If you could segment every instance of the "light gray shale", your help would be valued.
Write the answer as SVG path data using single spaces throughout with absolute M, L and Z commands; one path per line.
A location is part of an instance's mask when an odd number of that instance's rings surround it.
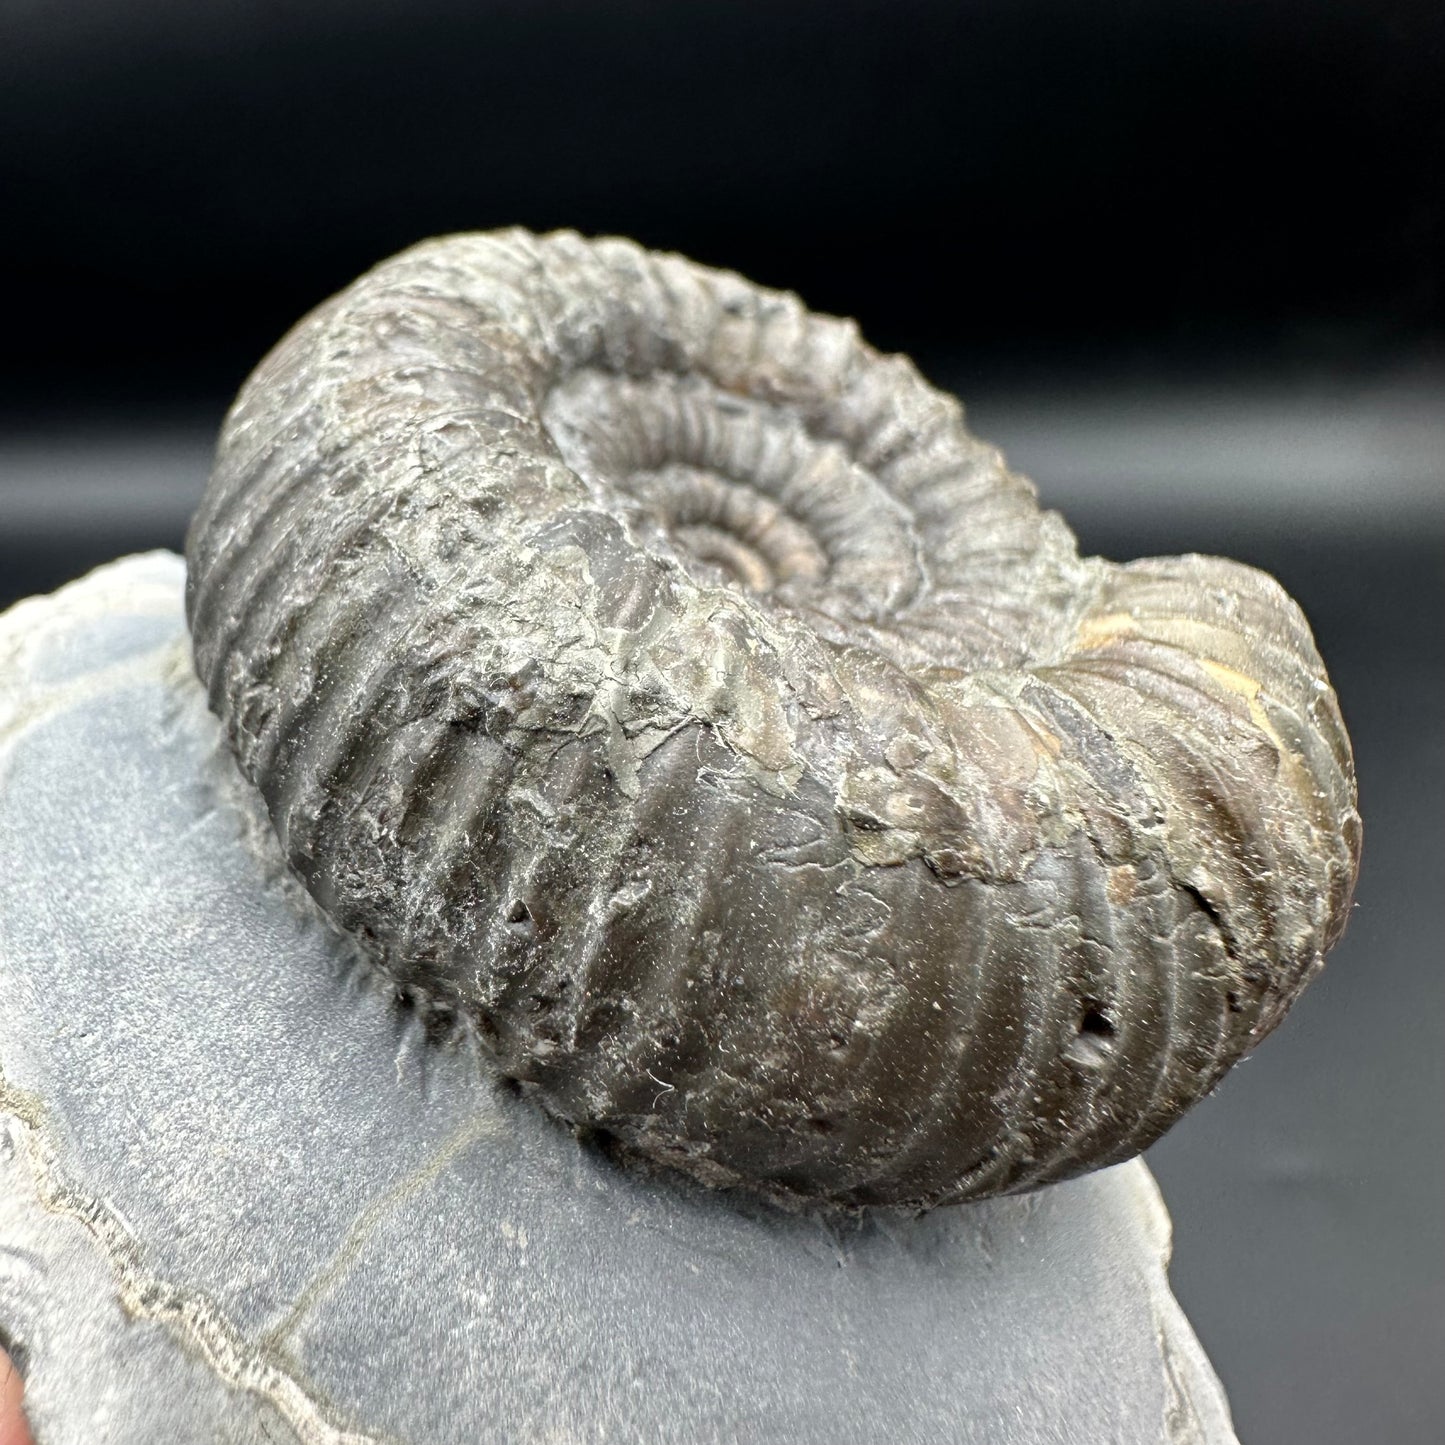
M 626 242 L 512 231 L 434 239 L 382 264 L 300 322 L 250 377 L 224 424 L 211 484 L 188 537 L 188 604 L 197 670 L 294 868 L 329 915 L 404 989 L 472 1020 L 504 1074 L 529 1086 L 556 1116 L 714 1185 L 744 1184 L 776 1199 L 926 1206 L 1030 1188 L 1130 1157 L 1151 1142 L 1276 1025 L 1345 925 L 1360 837 L 1349 742 L 1304 617 L 1272 578 L 1229 561 L 1193 556 L 1118 564 L 1079 558 L 1070 532 L 905 359 L 871 351 L 850 322 L 808 313 L 795 297 Z
M 1223 1393 L 1167 1286 L 1168 1218 L 1141 1161 L 1041 1192 L 926 1213 L 786 1211 L 667 1173 L 623 1166 L 556 1125 L 497 1077 L 464 1027 L 437 1041 L 290 875 L 260 798 L 238 773 L 189 663 L 179 557 L 135 557 L 0 617 L 0 1093 L 0 1334 L 24 1365 L 28 1412 L 40 1445 L 540 1445 L 1162 1445 L 1234 1445 Z

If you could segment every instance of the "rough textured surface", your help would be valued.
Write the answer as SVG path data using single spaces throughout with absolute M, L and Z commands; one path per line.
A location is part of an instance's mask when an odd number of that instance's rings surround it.
M 179 558 L 154 555 L 129 560 L 0 617 L 0 1074 L 0 1333 L 20 1348 L 39 1445 L 165 1441 L 654 1442 L 856 1445 L 952 1440 L 991 1445 L 1227 1445 L 1233 1438 L 1220 1388 L 1166 1287 L 1167 1217 L 1142 1163 L 1126 1165 L 1037 1194 L 926 1214 L 799 1215 L 614 1164 L 499 1084 L 464 1030 L 439 1043 L 326 923 L 286 869 L 258 801 L 239 779 L 187 662 Z
M 432 1009 L 466 1013 L 507 1075 L 532 1085 L 556 1114 L 714 1183 L 744 1181 L 771 1196 L 927 1205 L 1024 1189 L 1136 1154 L 1277 1023 L 1344 925 L 1359 849 L 1351 761 L 1336 703 L 1300 612 L 1269 577 L 1228 561 L 1192 556 L 1115 565 L 1079 557 L 1068 531 L 904 359 L 873 353 L 851 323 L 807 313 L 795 298 L 626 243 L 512 231 L 431 241 L 385 263 L 305 319 L 256 370 L 227 418 L 209 491 L 190 533 L 188 603 L 198 671 L 294 868 L 332 918 Z

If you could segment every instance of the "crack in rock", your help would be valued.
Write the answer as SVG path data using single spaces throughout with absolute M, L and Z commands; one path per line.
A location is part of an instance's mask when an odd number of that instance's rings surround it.
M 310 1310 L 358 1257 L 366 1241 L 383 1219 L 407 1199 L 432 1182 L 475 1141 L 495 1132 L 493 1121 L 484 1114 L 467 1121 L 439 1146 L 434 1154 L 366 1206 L 358 1216 L 330 1260 L 305 1284 L 282 1320 L 263 1336 L 263 1346 L 280 1350 Z
M 301 1445 L 387 1445 L 382 1437 L 346 1429 L 331 1418 L 329 1409 L 310 1394 L 295 1375 L 268 1358 L 266 1348 L 250 1344 L 209 1299 L 149 1274 L 142 1263 L 140 1246 L 112 1207 L 66 1180 L 57 1151 L 43 1130 L 44 1107 L 37 1096 L 12 1086 L 0 1070 L 0 1111 L 16 1119 L 32 1177 L 36 1200 L 49 1213 L 76 1219 L 95 1240 L 112 1272 L 122 1308 L 134 1319 L 155 1321 L 166 1327 L 182 1348 L 203 1361 L 228 1387 L 255 1394 L 267 1400 L 287 1421 Z

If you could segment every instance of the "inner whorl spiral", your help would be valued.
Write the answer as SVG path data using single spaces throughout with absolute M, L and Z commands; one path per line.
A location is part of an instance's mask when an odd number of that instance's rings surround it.
M 1193 556 L 1119 566 L 1079 557 L 1067 530 L 906 361 L 869 350 L 850 323 L 808 313 L 794 297 L 625 242 L 513 231 L 429 241 L 383 264 L 302 321 L 255 371 L 225 422 L 211 483 L 188 540 L 188 604 L 197 670 L 293 866 L 321 905 L 399 984 L 471 1019 L 505 1073 L 532 1086 L 554 1114 L 713 1183 L 744 1183 L 775 1197 L 921 1206 L 1035 1186 L 1137 1153 L 1276 1023 L 1342 929 L 1357 865 L 1358 827 L 1348 740 L 1303 617 L 1269 577 L 1229 562 Z
M 659 526 L 654 542 L 670 542 L 680 564 L 702 585 L 731 585 L 800 602 L 847 596 L 881 616 L 889 615 L 918 592 L 923 579 L 911 518 L 884 486 L 836 440 L 814 436 L 785 408 L 730 394 L 699 378 L 664 373 L 639 380 L 584 368 L 551 390 L 543 418 L 567 465 L 592 484 L 601 505 L 635 503 L 634 529 L 650 520 Z

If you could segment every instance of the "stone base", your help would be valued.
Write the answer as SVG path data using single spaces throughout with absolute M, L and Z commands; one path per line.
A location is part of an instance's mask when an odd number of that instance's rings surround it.
M 30 1419 L 44 1445 L 143 1441 L 470 1442 L 984 1442 L 1007 1445 L 1234 1441 L 1219 1384 L 1167 1286 L 1169 1219 L 1140 1161 L 1032 1195 L 910 1216 L 804 1216 L 616 1166 L 493 1078 L 468 1036 L 437 1043 L 331 930 L 284 868 L 260 809 L 236 776 L 189 666 L 178 557 L 134 556 L 0 617 L 0 1161 L 0 1333 L 24 1364 Z

